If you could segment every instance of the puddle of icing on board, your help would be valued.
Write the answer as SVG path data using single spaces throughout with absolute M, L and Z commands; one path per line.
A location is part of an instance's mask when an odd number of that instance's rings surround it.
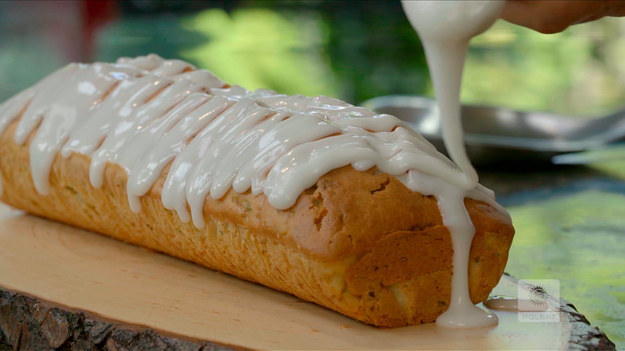
M 475 230 L 463 202 L 466 192 L 478 185 L 478 175 L 467 156 L 463 141 L 463 134 L 460 116 L 460 88 L 464 63 L 470 39 L 486 30 L 497 20 L 505 2 L 501 1 L 417 1 L 401 0 L 404 10 L 410 22 L 419 35 L 424 47 L 434 86 L 441 119 L 443 139 L 451 158 L 459 168 L 462 180 L 459 188 L 448 188 L 437 197 L 444 223 L 450 232 L 454 251 L 451 301 L 448 310 L 437 318 L 437 323 L 442 326 L 456 328 L 484 327 L 497 324 L 497 318 L 495 314 L 483 310 L 472 304 L 469 293 L 468 264 L 470 249 Z
M 264 193 L 273 207 L 285 210 L 293 205 L 303 190 L 315 184 L 322 175 L 334 169 L 349 165 L 362 171 L 375 167 L 396 177 L 412 190 L 437 197 L 446 225 L 453 231 L 471 231 L 470 220 L 463 205 L 464 196 L 486 202 L 506 213 L 495 201 L 491 191 L 472 181 L 452 162 L 441 154 L 424 138 L 393 116 L 375 113 L 329 97 L 286 96 L 269 90 L 246 91 L 243 87 L 226 85 L 208 71 L 195 69 L 191 64 L 178 60 L 165 60 L 155 55 L 121 59 L 115 63 L 71 64 L 0 105 L 0 134 L 13 120 L 19 119 L 13 139 L 22 146 L 30 134 L 37 129 L 29 149 L 33 181 L 38 192 L 45 195 L 50 191 L 49 176 L 50 168 L 56 154 L 68 157 L 73 153 L 85 154 L 91 158 L 89 181 L 95 188 L 102 186 L 104 169 L 107 162 L 119 164 L 128 174 L 127 191 L 130 208 L 137 213 L 141 210 L 140 197 L 148 191 L 167 165 L 171 164 L 161 194 L 164 207 L 176 211 L 183 222 L 192 221 L 198 229 L 204 226 L 203 207 L 206 196 L 220 198 L 231 188 L 238 192 Z M 464 308 L 473 308 L 469 300 L 463 300 Z

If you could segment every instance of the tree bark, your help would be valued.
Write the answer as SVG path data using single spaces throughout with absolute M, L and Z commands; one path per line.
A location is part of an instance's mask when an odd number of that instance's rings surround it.
M 208 351 L 242 350 L 240 348 L 206 341 L 194 340 L 143 327 L 126 325 L 104 319 L 97 315 L 75 310 L 36 298 L 0 288 L 0 351 L 13 350 L 106 350 L 114 351 L 135 350 L 155 351 L 159 350 Z

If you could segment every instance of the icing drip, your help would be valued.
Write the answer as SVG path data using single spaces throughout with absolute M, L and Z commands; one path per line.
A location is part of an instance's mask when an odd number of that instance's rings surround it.
M 238 192 L 264 193 L 273 207 L 285 210 L 293 205 L 303 190 L 315 184 L 322 175 L 336 168 L 351 165 L 359 171 L 373 167 L 395 176 L 412 190 L 437 197 L 446 225 L 456 228 L 469 220 L 462 204 L 465 194 L 497 206 L 492 191 L 467 181 L 463 172 L 422 137 L 393 116 L 375 113 L 328 97 L 285 96 L 269 90 L 248 91 L 238 86 L 225 86 L 223 82 L 205 70 L 196 70 L 189 64 L 176 60 L 165 60 L 155 55 L 133 58 L 121 58 L 114 64 L 69 65 L 0 106 L 0 132 L 21 115 L 15 135 L 16 142 L 23 145 L 36 129 L 30 147 L 31 171 L 37 190 L 44 195 L 48 192 L 50 166 L 57 152 L 66 157 L 78 153 L 90 156 L 90 183 L 95 187 L 102 186 L 104 169 L 107 163 L 119 164 L 128 174 L 127 191 L 130 208 L 136 212 L 141 210 L 140 197 L 148 192 L 168 165 L 169 169 L 161 191 L 163 207 L 176 211 L 182 221 L 192 221 L 199 229 L 204 225 L 203 208 L 206 197 L 221 198 L 231 189 Z
M 460 88 L 464 61 L 470 39 L 488 29 L 498 17 L 505 2 L 502 1 L 413 1 L 401 0 L 405 13 L 422 40 L 435 89 L 441 118 L 444 143 L 451 157 L 461 170 L 462 179 L 457 188 L 447 187 L 439 187 L 437 197 L 444 224 L 450 231 L 453 248 L 453 268 L 451 302 L 447 311 L 437 318 L 437 323 L 442 326 L 458 328 L 490 326 L 497 323 L 496 315 L 482 310 L 472 304 L 469 292 L 468 263 L 471 246 L 475 230 L 462 200 L 467 196 L 473 196 L 478 183 L 478 175 L 467 156 L 463 142 L 463 135 L 460 112 Z

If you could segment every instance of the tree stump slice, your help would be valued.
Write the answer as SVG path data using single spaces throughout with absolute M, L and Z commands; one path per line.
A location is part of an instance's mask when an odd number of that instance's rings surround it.
M 11 350 L 106 350 L 114 351 L 129 350 L 145 350 L 218 351 L 241 350 L 241 348 L 172 335 L 145 327 L 126 325 L 86 312 L 75 310 L 17 292 L 0 289 L 0 351 Z
M 497 327 L 477 330 L 449 330 L 432 324 L 394 329 L 375 328 L 355 321 L 334 312 L 291 296 L 183 261 L 86 231 L 21 213 L 0 204 L 0 351 L 9 350 L 229 350 L 252 349 L 402 349 L 552 349 L 615 350 L 614 345 L 601 331 L 594 327 L 567 301 L 552 299 L 560 312 L 560 321 L 556 323 L 520 323 L 515 312 L 496 311 L 500 322 Z M 520 283 L 505 274 L 494 292 L 498 295 L 515 296 Z

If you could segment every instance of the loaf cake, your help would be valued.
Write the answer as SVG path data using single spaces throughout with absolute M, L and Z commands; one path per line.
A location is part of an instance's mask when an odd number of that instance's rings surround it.
M 464 207 L 475 230 L 468 261 L 469 291 L 473 304 L 485 300 L 503 273 L 514 232 L 508 213 L 495 203 L 492 193 L 483 187 L 463 188 L 455 166 L 396 117 L 376 114 L 335 99 L 324 97 L 285 96 L 268 90 L 248 91 L 240 87 L 227 85 L 207 71 L 196 69 L 186 62 L 149 55 L 136 58 L 121 58 L 115 63 L 71 64 L 0 105 L 0 200 L 15 208 L 136 244 L 298 296 L 371 325 L 393 327 L 431 322 L 447 309 L 450 303 L 453 247 L 445 217 L 440 213 L 448 193 L 460 194 L 457 206 Z

